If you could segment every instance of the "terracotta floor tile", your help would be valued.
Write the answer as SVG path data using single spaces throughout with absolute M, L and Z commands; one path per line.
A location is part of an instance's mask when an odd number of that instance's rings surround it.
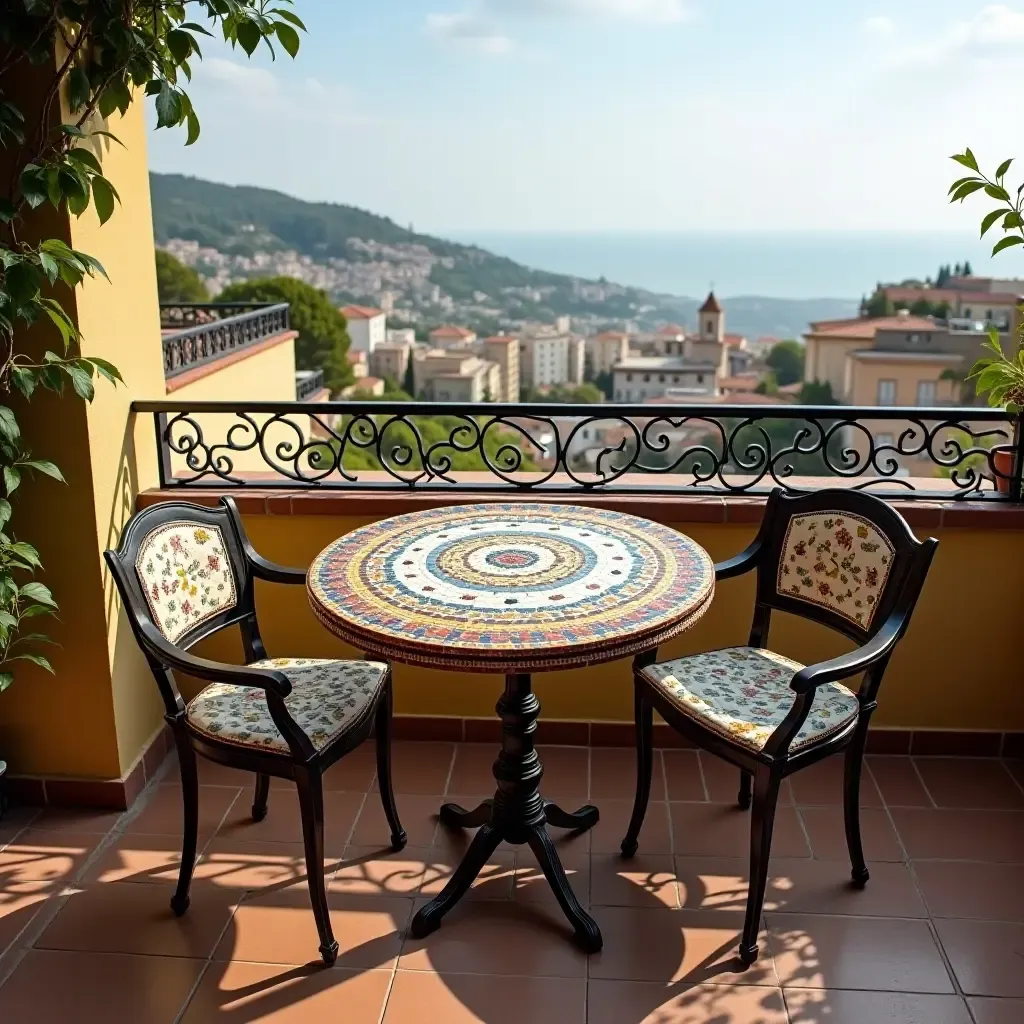
M 764 909 L 786 912 L 888 917 L 925 917 L 926 912 L 911 875 L 905 865 L 881 862 L 873 865 L 871 878 L 865 889 L 857 890 L 851 886 L 848 864 L 844 861 L 825 861 L 802 858 L 772 858 Z M 743 910 L 746 905 L 748 886 L 748 860 L 744 858 L 679 858 L 675 864 L 683 906 L 689 909 L 710 909 Z
M 1005 868 L 973 862 L 959 861 L 922 861 L 914 863 L 914 872 L 931 914 L 935 917 L 950 918 L 968 918 L 998 921 L 1014 921 L 1024 924 L 1024 883 L 1017 868 Z
M 967 995 L 1024 998 L 1024 924 L 941 919 L 935 921 L 936 930 L 963 992 Z
M 1005 759 L 1003 763 L 1012 776 L 1017 780 L 1018 784 L 1024 787 L 1024 760 L 1020 759 Z
M 633 800 L 602 800 L 599 804 L 600 818 L 598 824 L 588 832 L 593 853 L 612 853 L 619 852 L 631 818 L 633 806 Z M 666 854 L 672 852 L 672 841 L 668 816 L 668 804 L 651 799 L 639 837 L 639 852 L 646 854 Z M 562 830 L 554 829 L 552 835 L 563 835 Z
M 662 750 L 667 784 L 668 798 L 673 801 L 693 801 L 702 802 L 708 799 L 704 784 L 698 752 L 694 750 L 671 750 Z M 657 788 L 658 775 L 657 770 L 652 780 L 652 797 L 660 799 L 661 790 Z M 635 793 L 635 754 L 633 754 L 634 767 L 632 773 Z M 656 768 L 658 759 L 656 751 L 655 762 Z M 736 778 L 738 789 L 738 772 Z M 628 792 L 625 796 L 633 796 Z
M 196 878 L 225 889 L 242 890 L 255 890 L 292 885 L 306 886 L 307 882 L 304 848 L 301 843 L 278 843 L 223 839 L 216 837 L 207 847 L 196 869 Z M 340 856 L 326 856 L 324 864 L 325 876 L 331 877 L 341 860 Z
M 111 882 L 126 881 L 143 883 L 176 884 L 179 871 L 181 848 L 181 836 L 169 835 L 129 834 L 120 836 L 111 846 L 106 848 L 85 874 L 84 882 Z M 197 869 L 194 877 L 201 877 L 201 871 Z M 205 840 L 198 847 L 202 851 Z
M 281 789 L 270 792 L 267 817 L 258 823 L 251 817 L 251 800 L 238 799 L 218 832 L 218 838 L 259 842 L 301 843 L 303 838 L 300 806 L 297 792 Z M 364 801 L 368 804 L 378 802 L 362 794 L 345 792 L 324 792 L 324 832 L 325 854 L 329 857 L 340 857 L 349 840 L 353 825 Z
M 183 805 L 180 787 L 167 785 L 155 787 L 148 796 L 149 800 L 137 815 L 124 826 L 125 834 L 153 834 L 181 836 L 183 829 Z M 241 813 L 233 805 L 238 797 L 238 806 L 244 805 L 248 814 L 252 799 L 244 799 L 236 788 L 217 786 L 199 786 L 199 835 L 207 838 L 213 834 L 229 811 L 233 814 Z
M 782 987 L 933 993 L 953 993 L 954 989 L 927 922 L 887 919 L 780 914 L 769 912 L 766 916 L 770 942 Z
M 975 1024 L 1019 1024 L 1024 1018 L 1024 1000 L 980 998 L 971 998 L 968 1002 L 974 1017 Z
M 591 979 L 650 981 L 672 984 L 685 981 L 694 984 L 709 983 L 725 985 L 776 985 L 776 978 L 771 954 L 762 936 L 760 958 L 748 970 L 743 970 L 736 955 L 742 927 L 743 914 L 720 911 L 702 911 L 609 907 L 601 908 L 597 919 L 604 937 L 604 949 L 590 958 Z
M 0 821 L 0 846 L 8 842 L 22 830 L 32 824 L 41 812 L 40 808 L 21 806 L 9 807 Z
M 365 741 L 362 745 L 343 757 L 324 773 L 323 784 L 325 792 L 338 791 L 357 792 L 361 793 L 366 792 L 374 785 L 376 774 L 376 753 L 373 739 Z M 272 789 L 285 788 L 295 789 L 295 782 L 284 779 L 272 779 Z
M 1024 812 L 1014 811 L 893 808 L 891 814 L 910 859 L 974 860 L 992 863 L 1024 863 Z
M 906 756 L 869 755 L 866 759 L 866 764 L 875 781 L 885 803 L 890 806 L 933 807 L 934 803 L 922 783 L 911 758 Z
M 321 969 L 315 966 L 294 967 L 240 962 L 210 964 L 182 1020 L 182 1024 L 304 1024 L 321 1021 L 343 1021 L 347 1024 L 378 1024 L 391 981 L 392 972 L 384 970 Z
M 705 751 L 700 751 L 699 755 L 704 779 L 708 792 L 708 798 L 715 803 L 736 805 L 740 781 L 740 770 L 727 762 Z M 782 784 L 779 801 L 780 805 L 793 804 L 793 798 L 790 780 L 786 779 Z
M 235 901 L 232 894 L 220 891 L 211 886 L 195 885 L 191 893 L 191 905 L 187 913 L 178 919 L 168 905 L 173 888 L 117 882 L 92 885 L 71 895 L 35 944 L 37 948 L 200 958 L 209 957 L 231 916 Z
M 255 787 L 255 774 L 250 772 L 224 766 L 200 756 L 197 759 L 198 776 L 201 785 L 227 786 L 233 788 L 240 788 L 249 795 L 249 803 Z M 176 754 L 172 753 L 170 757 L 172 763 L 162 779 L 162 784 L 180 784 L 180 774 Z
M 254 896 L 242 902 L 214 954 L 214 959 L 297 965 L 315 962 L 319 957 L 319 939 L 306 888 L 293 888 Z M 332 893 L 328 897 L 333 930 L 340 947 L 337 967 L 371 969 L 392 967 L 400 949 L 412 906 L 412 899 L 356 896 Z
M 17 838 L 0 852 L 0 891 L 12 883 L 33 881 L 66 882 L 76 877 L 84 863 L 105 837 L 95 833 L 79 833 L 68 830 L 51 832 L 33 828 L 29 828 L 20 833 Z
M 672 803 L 670 807 L 675 855 L 703 855 L 744 856 L 750 847 L 751 813 L 739 810 L 735 805 Z M 778 806 L 776 814 L 772 850 L 773 856 L 811 856 L 795 809 L 790 806 Z
M 963 999 L 954 995 L 929 995 L 897 993 L 786 989 L 785 996 L 792 1024 L 973 1024 Z
M 392 747 L 392 767 L 393 789 L 396 794 L 440 796 L 446 792 L 446 785 L 452 765 L 455 748 L 454 743 L 402 741 L 395 741 Z M 493 755 L 497 755 L 497 745 L 493 749 Z M 488 769 L 486 779 L 492 778 Z
M 994 758 L 920 757 L 915 759 L 916 766 L 931 796 L 939 807 L 1012 810 L 1024 808 L 1024 793 L 1000 760 Z
M 795 773 L 789 779 L 795 801 L 799 805 L 829 805 L 842 806 L 844 798 L 844 769 L 845 759 L 842 754 L 837 754 Z M 860 798 L 860 807 L 882 807 L 882 800 L 874 781 L 869 771 L 862 771 Z
M 396 797 L 396 803 L 401 823 L 407 833 L 409 846 L 429 847 L 433 842 L 438 825 L 437 818 L 439 809 L 445 798 L 438 796 L 401 795 Z M 348 842 L 353 845 L 383 849 L 390 846 L 390 830 L 385 817 L 378 793 L 370 793 L 366 797 Z
M 828 807 L 800 807 L 800 815 L 809 836 L 814 857 L 822 859 L 839 860 L 848 859 L 848 852 L 842 806 Z M 873 863 L 884 861 L 898 862 L 904 859 L 903 851 L 886 811 L 880 808 L 862 808 L 860 814 L 862 838 L 865 858 L 870 868 Z
M 539 746 L 537 750 L 544 768 L 541 791 L 546 799 L 580 804 L 587 803 L 589 764 L 589 750 L 584 747 L 546 747 Z M 458 744 L 447 792 L 455 795 L 471 793 L 492 793 L 494 788 L 492 768 L 498 754 L 498 747 L 494 744 Z
M 531 850 L 525 846 L 515 849 L 515 878 L 512 896 L 517 900 L 532 903 L 543 903 L 552 908 L 557 908 L 557 900 Z M 591 857 L 585 852 L 562 848 L 559 853 L 563 868 L 571 886 L 579 901 L 586 907 L 590 904 Z
M 627 748 L 591 748 L 590 779 L 590 801 L 600 804 L 605 799 L 632 800 L 635 794 L 637 765 L 635 749 Z M 664 777 L 660 752 L 654 751 L 651 792 L 654 799 L 664 799 Z
M 118 823 L 122 816 L 122 812 L 81 809 L 42 808 L 32 821 L 32 827 L 49 831 L 69 830 L 78 833 L 93 833 L 106 834 Z
M 493 854 L 473 884 L 467 897 L 473 899 L 500 900 L 511 899 L 516 878 L 516 851 L 510 847 L 502 846 Z M 441 891 L 463 858 L 458 845 L 450 847 L 435 845 L 429 852 L 429 859 L 422 880 L 421 894 L 432 897 Z
M 453 1024 L 565 1024 L 583 1024 L 586 1004 L 586 985 L 582 979 L 480 976 L 461 974 L 438 974 L 398 971 L 382 1024 L 420 1024 L 427 1020 Z
M 744 985 L 674 985 L 667 987 L 662 983 L 592 980 L 589 985 L 587 1024 L 711 1024 L 788 1024 L 782 993 L 779 988 Z
M 203 960 L 118 954 L 30 950 L 0 990 L 0 1019 L 11 1023 L 56 1024 L 102 1022 L 106 1024 L 173 1024 L 203 968 Z
M 588 959 L 570 940 L 571 932 L 561 912 L 540 902 L 467 900 L 460 903 L 446 917 L 438 930 L 421 940 L 407 939 L 399 963 L 400 970 L 433 971 L 445 976 L 452 974 L 475 974 L 528 977 L 584 978 Z M 415 906 L 417 910 L 426 902 L 420 899 Z
M 590 877 L 590 901 L 593 906 L 617 906 L 678 908 L 679 900 L 672 856 L 639 853 L 629 861 L 616 854 L 595 854 L 591 856 Z
M 0 895 L 0 955 L 18 939 L 21 933 L 44 907 L 46 901 L 57 893 L 61 887 L 46 882 L 27 882 L 8 886 Z
M 430 849 L 408 847 L 397 853 L 388 848 L 349 846 L 328 884 L 329 891 L 351 895 L 390 896 L 412 896 L 418 892 L 428 872 L 435 878 L 443 870 L 439 867 L 431 870 Z

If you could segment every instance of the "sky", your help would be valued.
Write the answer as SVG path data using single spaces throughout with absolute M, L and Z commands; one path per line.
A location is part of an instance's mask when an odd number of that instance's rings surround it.
M 984 203 L 950 208 L 945 192 L 958 171 L 948 156 L 970 145 L 986 169 L 1017 153 L 1018 182 L 1024 180 L 1020 105 L 1024 90 L 1024 3 L 988 4 L 970 0 L 336 0 L 297 0 L 295 9 L 309 29 L 296 60 L 252 58 L 207 39 L 189 91 L 204 127 L 198 143 L 185 149 L 183 130 L 161 129 L 150 134 L 150 167 L 231 183 L 275 188 L 301 198 L 354 204 L 432 233 L 486 231 L 560 232 L 889 230 L 976 231 Z

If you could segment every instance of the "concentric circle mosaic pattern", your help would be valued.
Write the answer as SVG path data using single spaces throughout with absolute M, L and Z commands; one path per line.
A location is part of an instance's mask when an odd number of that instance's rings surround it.
M 558 667 L 610 659 L 655 645 L 687 628 L 704 610 L 714 590 L 714 569 L 708 554 L 692 540 L 670 529 L 639 518 L 599 509 L 545 504 L 488 504 L 437 509 L 388 519 L 352 532 L 326 548 L 310 566 L 308 586 L 313 609 L 331 630 L 362 649 L 412 663 L 505 671 Z

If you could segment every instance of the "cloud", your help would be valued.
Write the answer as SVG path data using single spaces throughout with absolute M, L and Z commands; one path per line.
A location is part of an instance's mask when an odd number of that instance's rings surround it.
M 196 74 L 198 79 L 217 83 L 226 90 L 264 97 L 277 94 L 280 84 L 271 72 L 263 68 L 237 63 L 228 59 L 215 57 L 209 57 L 196 65 Z
M 861 27 L 863 32 L 876 37 L 890 37 L 895 33 L 896 27 L 892 18 L 882 15 L 878 15 L 869 17 L 863 21 Z
M 900 65 L 952 66 L 955 62 L 970 61 L 986 61 L 997 58 L 1024 58 L 1024 12 L 1005 4 L 988 4 L 969 18 L 958 20 L 930 38 L 921 39 L 919 33 L 916 40 L 892 38 L 894 44 L 890 57 L 893 63 Z M 893 37 L 893 33 L 879 33 L 874 34 Z
M 481 12 L 474 8 L 463 12 L 429 14 L 427 20 L 427 31 L 434 37 L 480 53 L 498 55 L 507 53 L 515 49 L 515 43 L 512 38 L 504 34 L 491 24 Z
M 505 26 L 508 21 L 518 18 L 555 16 L 623 21 L 653 24 L 679 23 L 690 19 L 694 13 L 689 0 L 476 0 L 462 11 L 432 13 L 427 16 L 426 30 L 434 38 L 480 53 L 503 54 L 521 50 L 521 46 Z

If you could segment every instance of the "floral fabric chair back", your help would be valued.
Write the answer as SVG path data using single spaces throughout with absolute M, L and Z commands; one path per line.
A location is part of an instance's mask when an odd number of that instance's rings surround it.
M 174 643 L 214 616 L 231 610 L 238 602 L 238 586 L 220 527 L 185 521 L 164 523 L 155 528 L 140 541 L 135 568 L 154 623 L 169 642 Z

